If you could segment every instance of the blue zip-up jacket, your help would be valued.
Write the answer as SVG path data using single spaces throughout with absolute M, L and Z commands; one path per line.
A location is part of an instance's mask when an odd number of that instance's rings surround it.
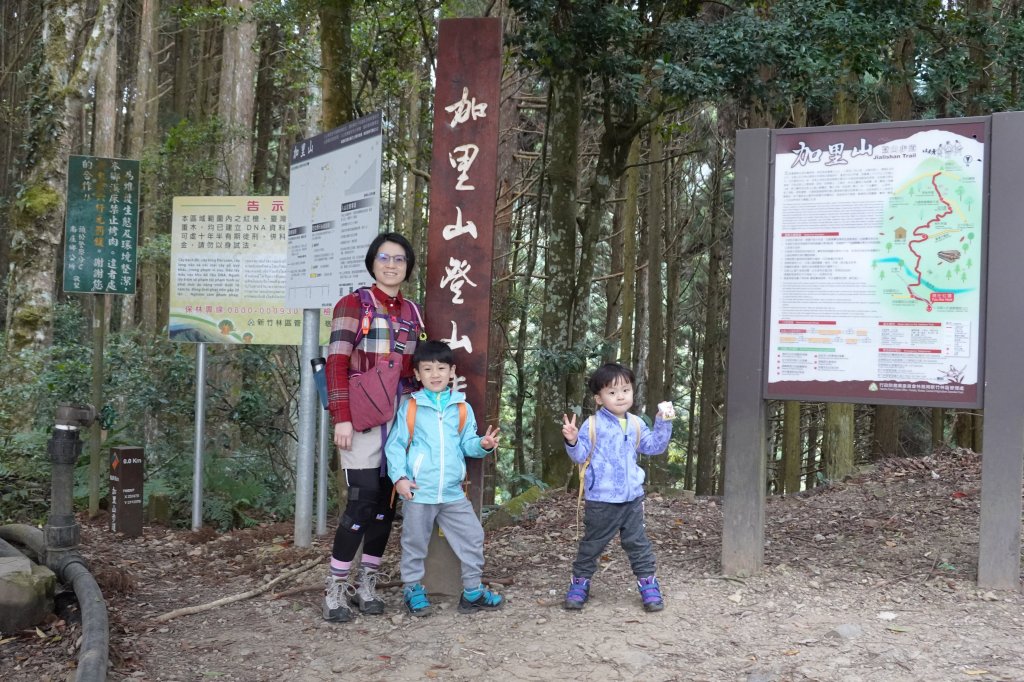
M 602 407 L 594 416 L 587 418 L 596 420 L 596 442 L 584 480 L 584 498 L 589 501 L 620 503 L 633 501 L 644 495 L 643 485 L 646 474 L 637 462 L 639 454 L 652 455 L 664 454 L 672 434 L 672 422 L 656 418 L 653 432 L 637 415 L 627 414 L 627 425 L 624 433 L 618 418 Z M 566 452 L 575 463 L 582 464 L 591 452 L 589 426 L 586 419 L 580 426 L 576 445 L 565 444 Z M 639 444 L 637 444 L 637 425 L 640 432 Z
M 445 404 L 442 395 L 422 389 L 413 394 L 417 404 L 414 428 L 410 444 L 407 422 L 408 400 L 402 404 L 385 446 L 388 476 L 395 482 L 404 475 L 419 486 L 414 489 L 412 502 L 428 504 L 457 501 L 465 496 L 462 485 L 466 472 L 465 457 L 481 458 L 492 452 L 482 448 L 473 411 L 461 392 L 452 391 Z M 458 430 L 459 422 L 458 403 L 466 403 L 466 422 L 460 435 Z M 440 410 L 437 401 L 440 397 L 443 406 Z

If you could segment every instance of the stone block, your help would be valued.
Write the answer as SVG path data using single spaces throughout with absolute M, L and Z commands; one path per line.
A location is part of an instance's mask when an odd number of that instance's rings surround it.
M 0 578 L 12 574 L 25 573 L 23 574 L 31 573 L 32 567 L 32 561 L 24 556 L 16 557 L 12 556 L 10 557 L 0 557 Z
M 170 501 L 170 497 L 165 493 L 150 493 L 148 500 L 147 516 L 149 524 L 158 524 L 169 525 L 171 520 Z
M 537 486 L 533 486 L 521 494 L 513 498 L 493 512 L 489 516 L 484 524 L 485 529 L 494 530 L 518 523 L 523 517 L 528 507 L 543 498 L 544 494 L 543 490 Z
M 53 595 L 57 580 L 55 574 L 47 568 L 30 562 L 32 568 L 27 572 L 10 573 L 0 577 L 0 633 L 11 634 L 40 623 L 53 611 Z

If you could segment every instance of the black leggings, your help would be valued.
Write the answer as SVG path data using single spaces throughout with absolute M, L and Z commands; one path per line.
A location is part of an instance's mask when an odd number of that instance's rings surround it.
M 385 476 L 381 476 L 379 468 L 367 469 L 345 469 L 348 486 L 348 501 L 337 528 L 332 549 L 332 557 L 339 561 L 349 562 L 353 560 L 361 542 L 363 543 L 363 554 L 380 558 L 386 549 L 395 515 L 395 509 L 391 506 L 392 482 Z

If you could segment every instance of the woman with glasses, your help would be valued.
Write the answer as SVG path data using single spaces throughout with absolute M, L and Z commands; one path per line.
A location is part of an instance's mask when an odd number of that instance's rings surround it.
M 346 601 L 365 614 L 381 614 L 385 605 L 375 590 L 381 559 L 389 539 L 395 511 L 391 505 L 392 485 L 382 465 L 382 446 L 392 422 L 362 431 L 354 430 L 349 390 L 349 377 L 371 370 L 380 358 L 386 358 L 398 342 L 405 341 L 400 385 L 395 389 L 406 396 L 415 389 L 411 359 L 418 340 L 424 332 L 418 306 L 401 296 L 400 285 L 410 279 L 416 257 L 409 241 L 398 233 L 388 232 L 379 235 L 370 245 L 365 257 L 366 268 L 375 281 L 374 285 L 351 293 L 341 298 L 334 308 L 326 368 L 329 408 L 334 424 L 334 441 L 338 448 L 348 487 L 348 500 L 335 534 L 323 608 L 324 620 L 339 622 L 351 620 L 353 614 Z M 352 566 L 361 542 L 364 553 L 358 566 Z M 349 585 L 349 573 L 355 573 L 355 585 Z

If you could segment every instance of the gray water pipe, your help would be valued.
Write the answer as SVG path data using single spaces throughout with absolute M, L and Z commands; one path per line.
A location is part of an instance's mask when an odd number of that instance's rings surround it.
M 85 564 L 83 558 L 76 553 L 68 553 L 48 567 L 58 575 L 63 583 L 71 585 L 75 593 L 81 610 L 83 637 L 76 673 L 76 682 L 103 682 L 107 676 L 109 649 L 109 624 L 106 606 L 101 590 Z
M 48 566 L 58 577 L 63 584 L 71 586 L 74 591 L 81 610 L 82 622 L 82 641 L 75 678 L 76 682 L 102 682 L 106 679 L 109 659 L 109 622 L 106 606 L 101 590 L 85 564 L 84 559 L 74 551 L 63 554 Z M 8 548 L 16 549 L 38 564 L 40 556 L 45 556 L 45 539 L 42 531 L 26 524 L 11 524 L 0 527 L 0 556 L 8 553 Z M 12 547 L 8 542 L 25 548 Z

